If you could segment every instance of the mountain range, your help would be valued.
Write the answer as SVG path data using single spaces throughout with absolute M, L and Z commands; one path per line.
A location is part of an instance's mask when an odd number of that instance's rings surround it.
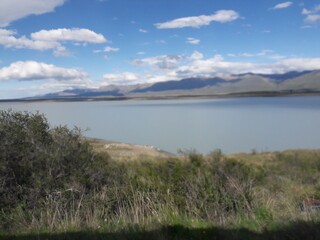
M 177 81 L 171 81 L 159 82 L 151 84 L 124 85 L 113 85 L 92 89 L 91 88 L 66 90 L 62 92 L 48 94 L 41 96 L 37 96 L 37 98 L 88 98 L 111 97 L 169 97 L 190 96 L 213 95 L 232 94 L 243 93 L 266 92 L 316 92 L 320 91 L 320 70 L 308 71 L 298 72 L 294 71 L 281 74 L 258 74 L 250 73 L 235 75 L 231 75 L 207 77 L 200 77 L 188 78 Z

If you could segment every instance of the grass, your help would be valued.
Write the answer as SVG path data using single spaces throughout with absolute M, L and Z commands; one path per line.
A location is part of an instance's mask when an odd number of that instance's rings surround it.
M 300 207 L 304 197 L 319 197 L 320 183 L 320 150 L 308 150 L 268 153 L 243 154 L 227 156 L 215 153 L 207 156 L 191 153 L 183 157 L 175 158 L 144 160 L 136 160 L 123 163 L 109 159 L 106 168 L 101 170 L 109 183 L 101 183 L 103 187 L 90 193 L 80 192 L 66 192 L 58 196 L 51 195 L 45 199 L 40 208 L 26 210 L 22 205 L 12 209 L 9 215 L 2 216 L 3 222 L 10 222 L 11 226 L 3 227 L 1 239 L 144 239 L 148 238 L 159 239 L 216 239 L 275 239 L 317 239 L 310 236 L 310 232 L 319 238 L 320 213 L 303 212 Z

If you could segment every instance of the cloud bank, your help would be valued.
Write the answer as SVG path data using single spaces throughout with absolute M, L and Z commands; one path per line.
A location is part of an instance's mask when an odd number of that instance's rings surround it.
M 265 74 L 278 74 L 293 71 L 303 71 L 320 69 L 320 58 L 299 58 L 283 59 L 283 56 L 272 59 L 276 62 L 270 63 L 260 63 L 240 62 L 226 61 L 222 55 L 216 55 L 210 58 L 205 59 L 203 53 L 196 51 L 189 56 L 175 55 L 168 55 L 158 56 L 150 58 L 135 59 L 130 63 L 139 67 L 149 67 L 149 70 L 147 70 L 142 74 L 129 73 L 109 74 L 104 75 L 105 84 L 126 84 L 149 83 L 153 83 L 161 81 L 176 80 L 180 80 L 185 78 L 214 76 L 225 75 L 250 73 Z M 257 57 L 270 58 L 267 54 L 273 52 L 270 50 L 264 50 L 254 55 Z

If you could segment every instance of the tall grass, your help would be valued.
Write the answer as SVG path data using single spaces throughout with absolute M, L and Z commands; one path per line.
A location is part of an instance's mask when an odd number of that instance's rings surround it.
M 211 156 L 189 155 L 182 159 L 174 158 L 156 161 L 136 161 L 123 164 L 107 159 L 106 165 L 114 165 L 110 168 L 101 169 L 100 176 L 105 182 L 101 185 L 97 184 L 93 189 L 73 188 L 53 192 L 38 200 L 36 207 L 29 209 L 21 205 L 2 213 L 1 221 L 3 231 L 15 231 L 60 232 L 82 230 L 82 229 L 115 231 L 138 225 L 147 229 L 159 226 L 180 224 L 188 227 L 207 226 L 242 226 L 252 230 L 261 231 L 276 222 L 287 223 L 298 221 L 319 221 L 318 213 L 305 212 L 301 210 L 300 205 L 304 196 L 316 196 L 319 185 L 311 185 L 306 179 L 310 178 L 310 173 L 291 175 L 308 169 L 314 173 L 314 169 L 296 162 L 300 169 L 292 167 L 285 171 L 272 166 L 291 164 L 290 154 L 282 153 L 279 161 L 279 154 L 274 154 L 273 163 L 265 162 L 269 167 L 264 168 L 247 165 L 241 161 L 222 156 L 218 159 Z M 299 157 L 303 161 L 310 153 L 301 153 Z M 73 183 L 75 187 L 82 179 Z M 283 160 L 282 154 L 288 159 Z

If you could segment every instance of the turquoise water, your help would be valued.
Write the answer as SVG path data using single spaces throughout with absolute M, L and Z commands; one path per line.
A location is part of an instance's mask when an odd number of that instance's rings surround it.
M 220 147 L 224 153 L 250 152 L 254 149 L 258 151 L 271 151 L 298 148 L 320 148 L 320 97 L 316 97 L 281 97 L 265 98 L 261 97 L 251 98 L 189 100 L 119 101 L 89 102 L 54 102 L 32 103 L 0 103 L 0 109 L 24 110 L 34 112 L 38 111 L 45 114 L 52 126 L 60 125 L 77 126 L 85 130 L 83 134 L 90 137 L 122 142 L 145 145 L 152 145 L 169 152 L 176 153 L 178 149 L 194 149 L 202 153 L 207 153 Z

